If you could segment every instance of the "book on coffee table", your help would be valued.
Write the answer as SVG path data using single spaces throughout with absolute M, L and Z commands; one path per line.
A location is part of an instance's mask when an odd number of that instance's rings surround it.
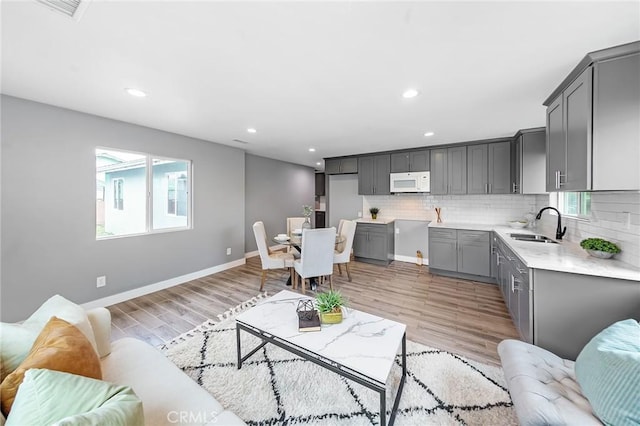
M 321 330 L 320 319 L 317 310 L 310 311 L 302 311 L 298 312 L 299 326 L 299 332 L 319 331 Z

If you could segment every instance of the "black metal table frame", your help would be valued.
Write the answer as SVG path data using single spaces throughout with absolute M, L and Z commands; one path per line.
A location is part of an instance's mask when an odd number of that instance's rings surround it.
M 236 321 L 237 358 L 238 364 L 238 369 L 241 369 L 243 362 L 249 358 L 268 343 L 273 344 L 305 359 L 312 362 L 379 393 L 380 397 L 380 426 L 386 426 L 386 385 L 359 373 L 334 361 L 325 358 L 308 350 L 265 332 L 255 327 Z M 393 408 L 391 412 L 388 425 L 392 426 L 394 422 L 407 373 L 406 366 L 406 331 L 402 338 L 402 375 L 395 398 Z M 240 329 L 261 339 L 263 342 L 243 357 L 241 354 Z

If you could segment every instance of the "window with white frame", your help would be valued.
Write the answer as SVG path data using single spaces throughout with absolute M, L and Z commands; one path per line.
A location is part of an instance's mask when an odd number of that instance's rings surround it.
M 138 153 L 102 148 L 96 148 L 96 186 L 104 191 L 103 200 L 112 200 L 112 202 L 103 202 L 97 192 L 96 207 L 96 238 L 133 235 L 170 230 L 188 229 L 191 225 L 191 161 L 179 159 L 165 158 L 148 154 Z
M 591 209 L 591 192 L 557 192 L 558 200 L 558 209 L 563 216 L 582 218 L 586 218 L 590 217 Z

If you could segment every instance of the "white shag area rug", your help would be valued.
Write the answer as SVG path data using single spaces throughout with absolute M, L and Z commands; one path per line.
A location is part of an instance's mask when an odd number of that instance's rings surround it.
M 258 302 L 265 294 L 254 298 L 219 316 L 220 322 L 209 321 L 169 342 L 162 347 L 168 358 L 209 392 L 226 408 L 234 412 L 249 425 L 279 425 L 302 424 L 325 425 L 379 425 L 379 394 L 371 390 L 273 345 L 268 344 L 243 363 L 242 370 L 237 370 L 235 315 Z M 461 356 L 407 341 L 407 375 L 395 422 L 396 425 L 518 425 L 501 369 L 466 359 Z M 387 411 L 391 410 L 401 374 L 400 347 L 399 354 L 387 384 Z M 243 354 L 247 353 L 261 342 L 253 336 L 241 331 Z

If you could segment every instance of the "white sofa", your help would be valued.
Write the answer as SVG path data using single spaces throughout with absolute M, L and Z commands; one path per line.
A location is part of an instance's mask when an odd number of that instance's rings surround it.
M 170 361 L 158 350 L 145 342 L 132 338 L 123 338 L 111 343 L 111 313 L 103 307 L 87 311 L 88 317 L 93 329 L 101 362 L 103 380 L 132 387 L 137 396 L 142 400 L 145 420 L 145 424 L 154 426 L 167 425 L 246 425 L 243 421 L 233 413 L 224 409 L 218 401 Z

